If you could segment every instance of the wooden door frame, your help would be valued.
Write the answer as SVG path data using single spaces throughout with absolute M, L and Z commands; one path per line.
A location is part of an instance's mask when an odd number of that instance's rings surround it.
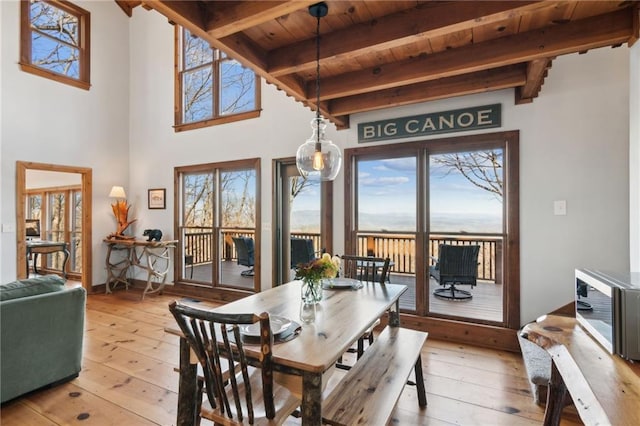
M 43 163 L 16 161 L 16 242 L 17 250 L 16 263 L 17 279 L 27 278 L 26 261 L 25 219 L 26 175 L 26 170 L 34 170 L 81 174 L 82 211 L 82 270 L 81 279 L 83 287 L 89 292 L 92 287 L 92 227 L 91 223 L 92 213 L 92 169 L 83 167 L 59 165 Z

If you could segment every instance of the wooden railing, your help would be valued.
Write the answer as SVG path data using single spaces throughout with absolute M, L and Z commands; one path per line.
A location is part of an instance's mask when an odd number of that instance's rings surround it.
M 356 255 L 372 255 L 382 257 L 389 257 L 393 263 L 391 271 L 395 273 L 416 274 L 416 241 L 415 234 L 381 231 L 374 233 L 360 233 L 357 238 Z M 439 244 L 468 245 L 478 244 L 480 248 L 478 271 L 478 279 L 501 283 L 502 236 L 494 234 L 470 234 L 441 233 L 430 235 L 429 244 L 429 255 L 437 258 Z M 194 264 L 210 263 L 212 259 L 212 227 L 184 227 L 185 255 L 194 257 Z M 237 260 L 237 255 L 231 237 L 240 236 L 254 237 L 255 233 L 254 229 L 241 229 L 235 228 L 222 230 L 222 235 L 224 242 L 222 257 L 226 260 Z M 313 239 L 315 248 L 318 253 L 323 249 L 320 245 L 320 233 L 292 233 L 291 237 Z M 429 258 L 427 266 L 432 264 Z
M 213 257 L 212 253 L 213 243 L 213 229 L 210 227 L 184 227 L 183 232 L 184 238 L 185 256 L 193 256 L 193 264 L 201 264 L 210 263 Z M 232 229 L 223 229 L 221 232 L 224 243 L 222 249 L 222 258 L 231 261 L 237 260 L 237 253 L 232 239 L 233 237 L 244 236 L 254 238 L 256 230 L 247 228 L 234 228 Z

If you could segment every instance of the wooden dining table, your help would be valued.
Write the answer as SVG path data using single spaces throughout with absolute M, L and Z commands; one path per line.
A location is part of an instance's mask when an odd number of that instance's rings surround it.
M 293 281 L 213 309 L 217 312 L 234 313 L 256 313 L 267 312 L 271 315 L 277 315 L 302 323 L 302 330 L 296 339 L 280 343 L 276 342 L 273 347 L 273 360 L 274 370 L 282 374 L 301 378 L 302 392 L 301 421 L 303 425 L 320 425 L 322 421 L 322 406 L 323 374 L 334 367 L 337 361 L 354 342 L 379 318 L 389 312 L 389 327 L 399 327 L 399 298 L 408 288 L 404 285 L 364 282 L 361 289 L 339 289 L 323 290 L 323 299 L 317 306 L 315 323 L 305 324 L 299 320 L 301 293 L 301 281 Z M 196 365 L 192 360 L 186 339 L 180 338 L 180 370 L 177 425 L 193 425 L 196 417 Z M 256 357 L 260 348 L 256 345 Z

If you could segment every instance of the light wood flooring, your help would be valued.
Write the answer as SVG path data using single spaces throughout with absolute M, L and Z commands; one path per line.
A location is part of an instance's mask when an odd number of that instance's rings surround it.
M 88 296 L 82 371 L 77 379 L 52 388 L 38 391 L 3 405 L 0 411 L 0 423 L 4 426 L 81 424 L 86 425 L 173 425 L 176 417 L 178 374 L 173 370 L 178 363 L 178 342 L 176 337 L 165 333 L 164 328 L 174 324 L 166 305 L 176 297 L 151 294 L 141 301 L 139 292 L 122 290 L 110 295 L 94 294 Z M 419 411 L 414 387 L 407 385 L 398 404 L 391 425 L 540 425 L 544 409 L 533 403 L 521 356 L 517 354 L 438 341 L 428 338 L 422 353 L 428 401 L 428 408 Z M 567 425 L 581 424 L 566 414 L 562 424 Z M 335 385 L 343 373 L 339 369 L 331 379 Z M 286 425 L 297 425 L 301 422 L 292 416 Z M 201 302 L 203 306 L 216 306 L 208 302 Z

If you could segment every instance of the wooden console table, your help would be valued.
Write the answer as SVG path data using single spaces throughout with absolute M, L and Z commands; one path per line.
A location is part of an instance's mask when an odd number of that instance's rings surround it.
M 546 350 L 552 357 L 552 368 L 544 420 L 544 425 L 559 425 L 564 401 L 567 392 L 571 395 L 581 420 L 588 425 L 640 425 L 640 364 L 634 364 L 608 352 L 593 339 L 578 323 L 575 318 L 547 315 L 527 325 L 522 330 L 521 335 Z
M 62 241 L 29 240 L 26 243 L 26 265 L 27 277 L 29 274 L 29 260 L 33 253 L 33 268 L 35 273 L 39 274 L 37 267 L 37 258 L 39 254 L 48 254 L 56 252 L 63 252 L 64 256 L 62 267 L 62 273 L 64 278 L 66 279 L 66 266 L 70 254 L 66 242 Z
M 171 267 L 171 253 L 176 246 L 178 240 L 164 241 L 152 241 L 129 239 L 104 239 L 103 241 L 107 244 L 106 267 L 108 275 L 106 283 L 106 294 L 110 293 L 119 283 L 124 284 L 128 290 L 129 282 L 128 273 L 131 267 L 139 267 L 147 272 L 147 282 L 142 294 L 142 300 L 146 294 L 162 292 L 166 281 L 166 276 Z M 124 254 L 112 260 L 112 255 L 119 252 Z

